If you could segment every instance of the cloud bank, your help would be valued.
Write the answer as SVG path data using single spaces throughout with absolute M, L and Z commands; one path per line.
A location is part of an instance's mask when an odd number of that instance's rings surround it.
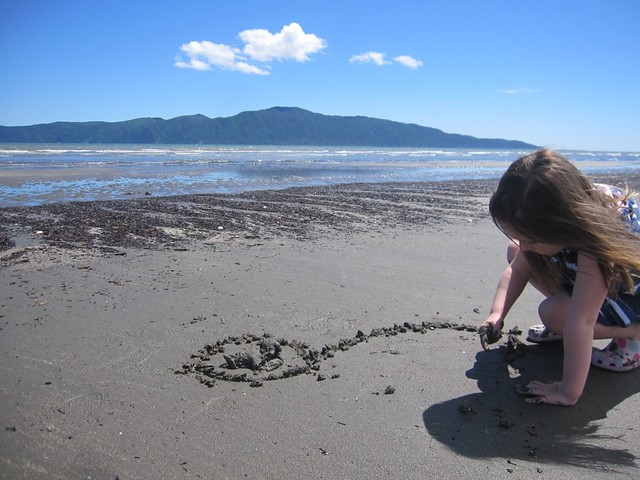
M 349 63 L 371 63 L 380 66 L 390 65 L 395 62 L 412 69 L 416 69 L 424 64 L 423 62 L 407 55 L 400 55 L 393 58 L 393 62 L 385 60 L 386 53 L 384 53 L 371 51 L 354 55 L 349 59 Z
M 267 63 L 274 61 L 288 61 L 305 62 L 310 60 L 310 55 L 321 51 L 327 47 L 327 41 L 313 34 L 306 34 L 298 23 L 292 23 L 283 27 L 281 31 L 274 34 L 265 29 L 253 29 L 240 32 L 238 36 L 245 45 L 243 49 L 224 44 L 218 44 L 208 41 L 192 41 L 181 46 L 180 50 L 187 56 L 186 60 L 179 54 L 174 65 L 179 68 L 193 69 L 202 71 L 216 68 L 248 74 L 263 75 L 269 75 L 271 66 Z

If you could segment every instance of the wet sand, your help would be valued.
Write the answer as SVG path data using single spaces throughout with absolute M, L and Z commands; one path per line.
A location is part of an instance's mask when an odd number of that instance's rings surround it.
M 527 405 L 515 392 L 515 386 L 532 378 L 554 380 L 561 376 L 562 346 L 526 344 L 522 335 L 506 336 L 488 352 L 481 352 L 475 329 L 487 312 L 508 243 L 487 217 L 486 206 L 494 181 L 316 187 L 229 195 L 130 199 L 125 201 L 73 203 L 0 210 L 1 275 L 0 310 L 0 390 L 4 407 L 0 413 L 0 474 L 1 478 L 217 478 L 406 478 L 635 478 L 639 475 L 640 436 L 636 424 L 640 384 L 639 373 L 618 374 L 592 369 L 584 395 L 574 408 Z M 534 324 L 539 295 L 528 290 L 509 317 L 508 329 Z M 637 190 L 638 178 L 626 178 Z

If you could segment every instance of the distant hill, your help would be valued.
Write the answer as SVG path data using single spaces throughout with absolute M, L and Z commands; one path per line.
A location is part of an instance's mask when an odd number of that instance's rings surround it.
M 0 126 L 0 142 L 9 143 L 127 143 L 152 144 L 262 145 L 366 146 L 396 147 L 532 149 L 536 146 L 521 141 L 498 139 L 485 139 L 464 135 L 447 133 L 434 128 L 360 116 L 332 116 L 315 113 L 297 107 L 275 107 L 263 110 L 243 112 L 231 117 L 209 118 L 203 115 L 182 116 L 167 120 L 159 118 L 143 118 L 118 122 L 59 122 L 29 126 Z

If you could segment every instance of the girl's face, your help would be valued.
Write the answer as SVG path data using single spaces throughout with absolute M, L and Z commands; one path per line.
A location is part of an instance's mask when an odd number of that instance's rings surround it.
M 561 252 L 565 247 L 561 245 L 544 243 L 533 240 L 523 235 L 506 225 L 500 225 L 501 228 L 506 235 L 519 246 L 520 250 L 524 252 L 532 252 L 539 255 L 546 256 L 553 256 Z

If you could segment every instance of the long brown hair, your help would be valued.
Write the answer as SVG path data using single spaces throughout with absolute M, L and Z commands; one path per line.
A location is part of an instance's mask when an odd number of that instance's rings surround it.
M 617 205 L 621 199 L 613 199 L 603 193 L 569 161 L 557 152 L 549 149 L 541 149 L 514 161 L 499 181 L 498 188 L 491 198 L 489 208 L 492 218 L 498 227 L 507 226 L 534 241 L 562 246 L 582 253 L 597 259 L 610 293 L 614 296 L 622 286 L 627 291 L 633 291 L 633 280 L 631 274 L 640 272 L 640 237 L 631 232 L 617 214 Z M 562 283 L 562 274 L 550 258 L 530 252 L 524 252 L 535 277 L 552 292 L 560 291 Z

